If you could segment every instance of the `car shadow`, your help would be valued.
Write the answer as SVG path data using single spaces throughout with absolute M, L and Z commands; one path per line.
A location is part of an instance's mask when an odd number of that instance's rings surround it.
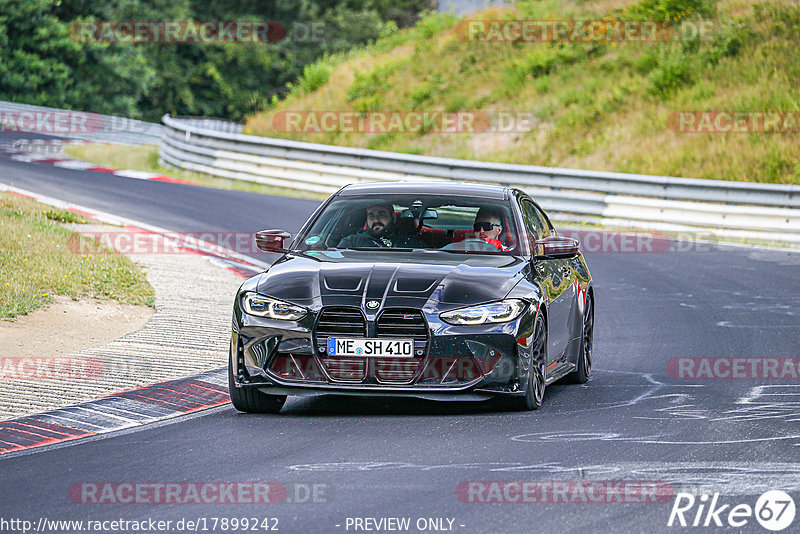
M 508 409 L 504 399 L 498 398 L 481 401 L 440 401 L 412 398 L 388 398 L 320 394 L 312 397 L 290 397 L 279 415 L 286 416 L 404 416 L 415 415 L 430 416 L 512 414 L 522 414 L 531 412 L 519 412 Z M 537 412 L 548 412 L 548 398 L 550 402 L 572 388 L 553 385 L 546 392 L 543 405 Z

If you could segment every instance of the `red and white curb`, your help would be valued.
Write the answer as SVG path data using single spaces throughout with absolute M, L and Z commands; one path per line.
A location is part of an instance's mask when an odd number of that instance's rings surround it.
M 177 248 L 187 252 L 201 255 L 207 257 L 211 261 L 230 270 L 244 279 L 266 270 L 270 264 L 245 255 L 228 248 L 206 242 L 200 241 L 194 236 L 178 232 L 174 232 L 160 227 L 93 209 L 5 184 L 0 183 L 0 190 L 12 194 L 46 204 L 109 224 L 122 226 L 124 230 L 156 234 L 169 241 L 178 243 Z
M 122 170 L 101 166 L 88 162 L 65 157 L 62 154 L 57 156 L 26 153 L 10 149 L 2 150 L 11 160 L 30 163 L 45 164 L 66 169 L 99 172 L 132 179 L 147 180 L 190 185 L 201 185 L 196 182 L 171 177 L 154 173 L 132 170 Z
M 192 376 L 164 382 L 123 392 L 80 404 L 0 422 L 0 456 L 139 426 L 219 406 L 229 402 L 226 367 Z M 204 256 L 243 277 L 248 277 L 267 268 L 267 264 L 220 246 L 197 242 L 195 238 L 143 223 L 4 184 L 0 184 L 0 190 L 111 224 L 123 226 L 127 230 L 162 235 L 166 239 L 180 240 L 180 249 Z
M 33 448 L 56 444 L 143 425 L 219 406 L 229 402 L 227 368 L 223 367 L 193 376 L 169 381 L 115 394 L 95 400 L 42 413 L 0 422 L 0 456 Z

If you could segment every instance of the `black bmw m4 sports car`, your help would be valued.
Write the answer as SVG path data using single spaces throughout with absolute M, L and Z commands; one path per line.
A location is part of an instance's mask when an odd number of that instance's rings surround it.
M 289 395 L 331 394 L 412 397 L 446 400 L 484 400 L 500 396 L 511 409 L 530 410 L 541 406 L 546 385 L 562 378 L 577 383 L 586 383 L 591 371 L 594 315 L 594 294 L 590 272 L 575 240 L 559 236 L 544 212 L 527 194 L 517 189 L 460 183 L 390 183 L 346 186 L 329 198 L 314 212 L 291 244 L 285 245 L 291 236 L 283 230 L 264 230 L 255 235 L 259 249 L 283 254 L 266 272 L 245 281 L 235 297 L 229 370 L 230 396 L 235 409 L 247 412 L 278 412 Z

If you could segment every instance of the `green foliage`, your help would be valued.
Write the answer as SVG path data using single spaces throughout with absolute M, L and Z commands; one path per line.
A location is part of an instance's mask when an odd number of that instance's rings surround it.
M 329 67 L 314 64 L 317 60 L 375 41 L 415 22 L 421 11 L 430 8 L 431 0 L 235 0 L 223 3 L 204 0 L 107 0 L 100 2 L 84 0 L 0 0 L 0 100 L 159 120 L 162 114 L 215 116 L 239 120 L 272 104 L 274 96 L 286 93 L 295 81 L 303 91 L 312 91 L 328 82 Z M 79 42 L 78 24 L 108 21 L 188 21 L 278 20 L 288 29 L 286 38 L 276 43 L 227 43 L 223 44 L 93 43 Z M 309 30 L 313 27 L 322 29 L 318 34 Z
M 108 298 L 128 303 L 152 305 L 154 294 L 141 269 L 124 255 L 117 254 L 92 239 L 73 232 L 58 223 L 70 219 L 73 214 L 56 210 L 45 210 L 46 206 L 2 192 L 0 196 L 0 319 L 7 319 L 28 313 L 50 302 L 53 295 L 66 295 L 77 298 L 83 295 Z M 80 242 L 90 244 L 93 253 L 80 253 Z
M 671 45 L 667 45 L 659 48 L 654 56 L 656 65 L 650 74 L 649 79 L 651 92 L 661 97 L 666 97 L 672 90 L 685 84 L 690 80 L 690 69 L 689 60 L 686 53 L 683 48 Z
M 572 64 L 580 60 L 585 55 L 574 45 L 569 45 L 559 44 L 555 46 L 536 48 L 525 60 L 526 68 L 534 78 L 553 72 L 558 67 Z
M 442 94 L 446 87 L 447 83 L 443 75 L 437 73 L 433 73 L 425 78 L 425 82 L 413 88 L 410 94 L 412 109 L 418 109 L 424 104 L 437 98 Z
M 391 21 L 398 27 L 403 28 L 413 26 L 419 20 L 420 14 L 429 11 L 435 10 L 437 6 L 436 0 L 372 0 L 365 5 L 380 14 L 381 19 Z
M 362 112 L 374 111 L 380 109 L 382 102 L 381 94 L 391 87 L 389 80 L 396 66 L 392 64 L 388 64 L 377 68 L 369 73 L 356 73 L 354 83 L 347 89 L 347 101 L 352 102 L 355 110 Z
M 466 95 L 460 94 L 456 94 L 451 97 L 445 104 L 445 111 L 450 112 L 455 112 L 465 110 L 469 110 L 471 107 L 470 102 Z M 476 109 L 480 107 L 481 106 L 476 106 Z
M 723 28 L 714 35 L 709 49 L 704 51 L 703 58 L 708 64 L 715 64 L 721 59 L 725 57 L 732 57 L 738 55 L 747 42 L 752 36 L 752 32 L 746 22 L 742 21 L 727 23 Z
M 303 75 L 298 84 L 305 93 L 312 93 L 327 83 L 330 77 L 331 71 L 329 66 L 321 62 L 317 62 L 304 66 Z
M 448 14 L 430 13 L 425 13 L 419 20 L 416 25 L 416 29 L 420 38 L 424 40 L 430 39 L 444 30 L 454 25 L 457 20 L 453 15 Z
M 682 20 L 694 16 L 705 16 L 714 14 L 715 10 L 715 4 L 710 0 L 642 0 L 630 7 L 629 12 L 644 17 L 648 17 L 654 20 L 671 21 Z
M 800 34 L 800 5 L 796 4 L 788 4 L 772 2 L 765 3 L 757 3 L 753 5 L 755 19 L 759 22 L 769 21 L 771 33 L 776 36 L 796 39 Z
M 504 95 L 512 95 L 522 89 L 529 81 L 546 76 L 565 66 L 573 64 L 583 59 L 586 55 L 579 45 L 559 43 L 537 46 L 526 56 L 512 61 L 510 65 L 503 71 L 501 90 Z
M 718 63 L 722 58 L 737 56 L 754 34 L 745 20 L 728 20 L 713 27 L 718 28 L 712 33 L 683 33 L 679 26 L 676 33 L 683 36 L 682 40 L 669 43 L 661 44 L 642 53 L 634 64 L 637 71 L 643 74 L 649 74 L 649 88 L 651 93 L 663 98 L 679 87 L 691 84 L 693 80 L 692 71 L 698 72 Z
M 761 2 L 665 1 L 641 0 L 619 3 L 596 1 L 530 0 L 479 14 L 475 19 L 510 20 L 667 20 L 653 41 L 640 34 L 642 40 L 571 42 L 473 42 L 462 38 L 443 18 L 424 18 L 417 28 L 398 32 L 331 62 L 336 74 L 311 97 L 298 92 L 276 109 L 314 109 L 323 102 L 332 109 L 349 110 L 469 110 L 530 112 L 531 130 L 475 136 L 470 135 L 350 133 L 278 134 L 289 139 L 397 151 L 418 151 L 431 155 L 550 166 L 566 166 L 674 176 L 795 183 L 800 179 L 796 136 L 758 133 L 694 134 L 672 130 L 671 123 L 675 110 L 798 110 L 800 84 L 800 7 L 792 0 L 765 0 Z M 250 122 L 249 133 L 275 136 L 270 113 L 263 113 Z
M 24 95 L 25 101 L 34 104 L 63 105 L 76 96 L 71 74 L 71 66 L 80 63 L 82 54 L 81 46 L 69 39 L 66 26 L 50 12 L 58 0 L 32 0 L 21 2 L 10 0 L 0 0 L 0 99 L 7 99 L 11 95 Z
M 770 147 L 764 160 L 762 181 L 769 183 L 782 183 L 783 177 L 792 175 L 796 178 L 800 177 L 800 164 L 797 159 L 792 159 L 786 155 L 781 153 L 776 147 Z
M 54 221 L 65 223 L 80 223 L 83 219 L 82 217 L 75 213 L 64 210 L 49 210 L 42 213 L 48 219 Z

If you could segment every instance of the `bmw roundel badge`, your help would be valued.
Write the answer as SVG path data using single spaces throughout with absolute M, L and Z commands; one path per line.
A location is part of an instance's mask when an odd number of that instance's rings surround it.
M 379 306 L 379 302 L 376 300 L 371 300 L 366 303 L 366 307 L 369 309 L 373 310 L 378 308 Z

